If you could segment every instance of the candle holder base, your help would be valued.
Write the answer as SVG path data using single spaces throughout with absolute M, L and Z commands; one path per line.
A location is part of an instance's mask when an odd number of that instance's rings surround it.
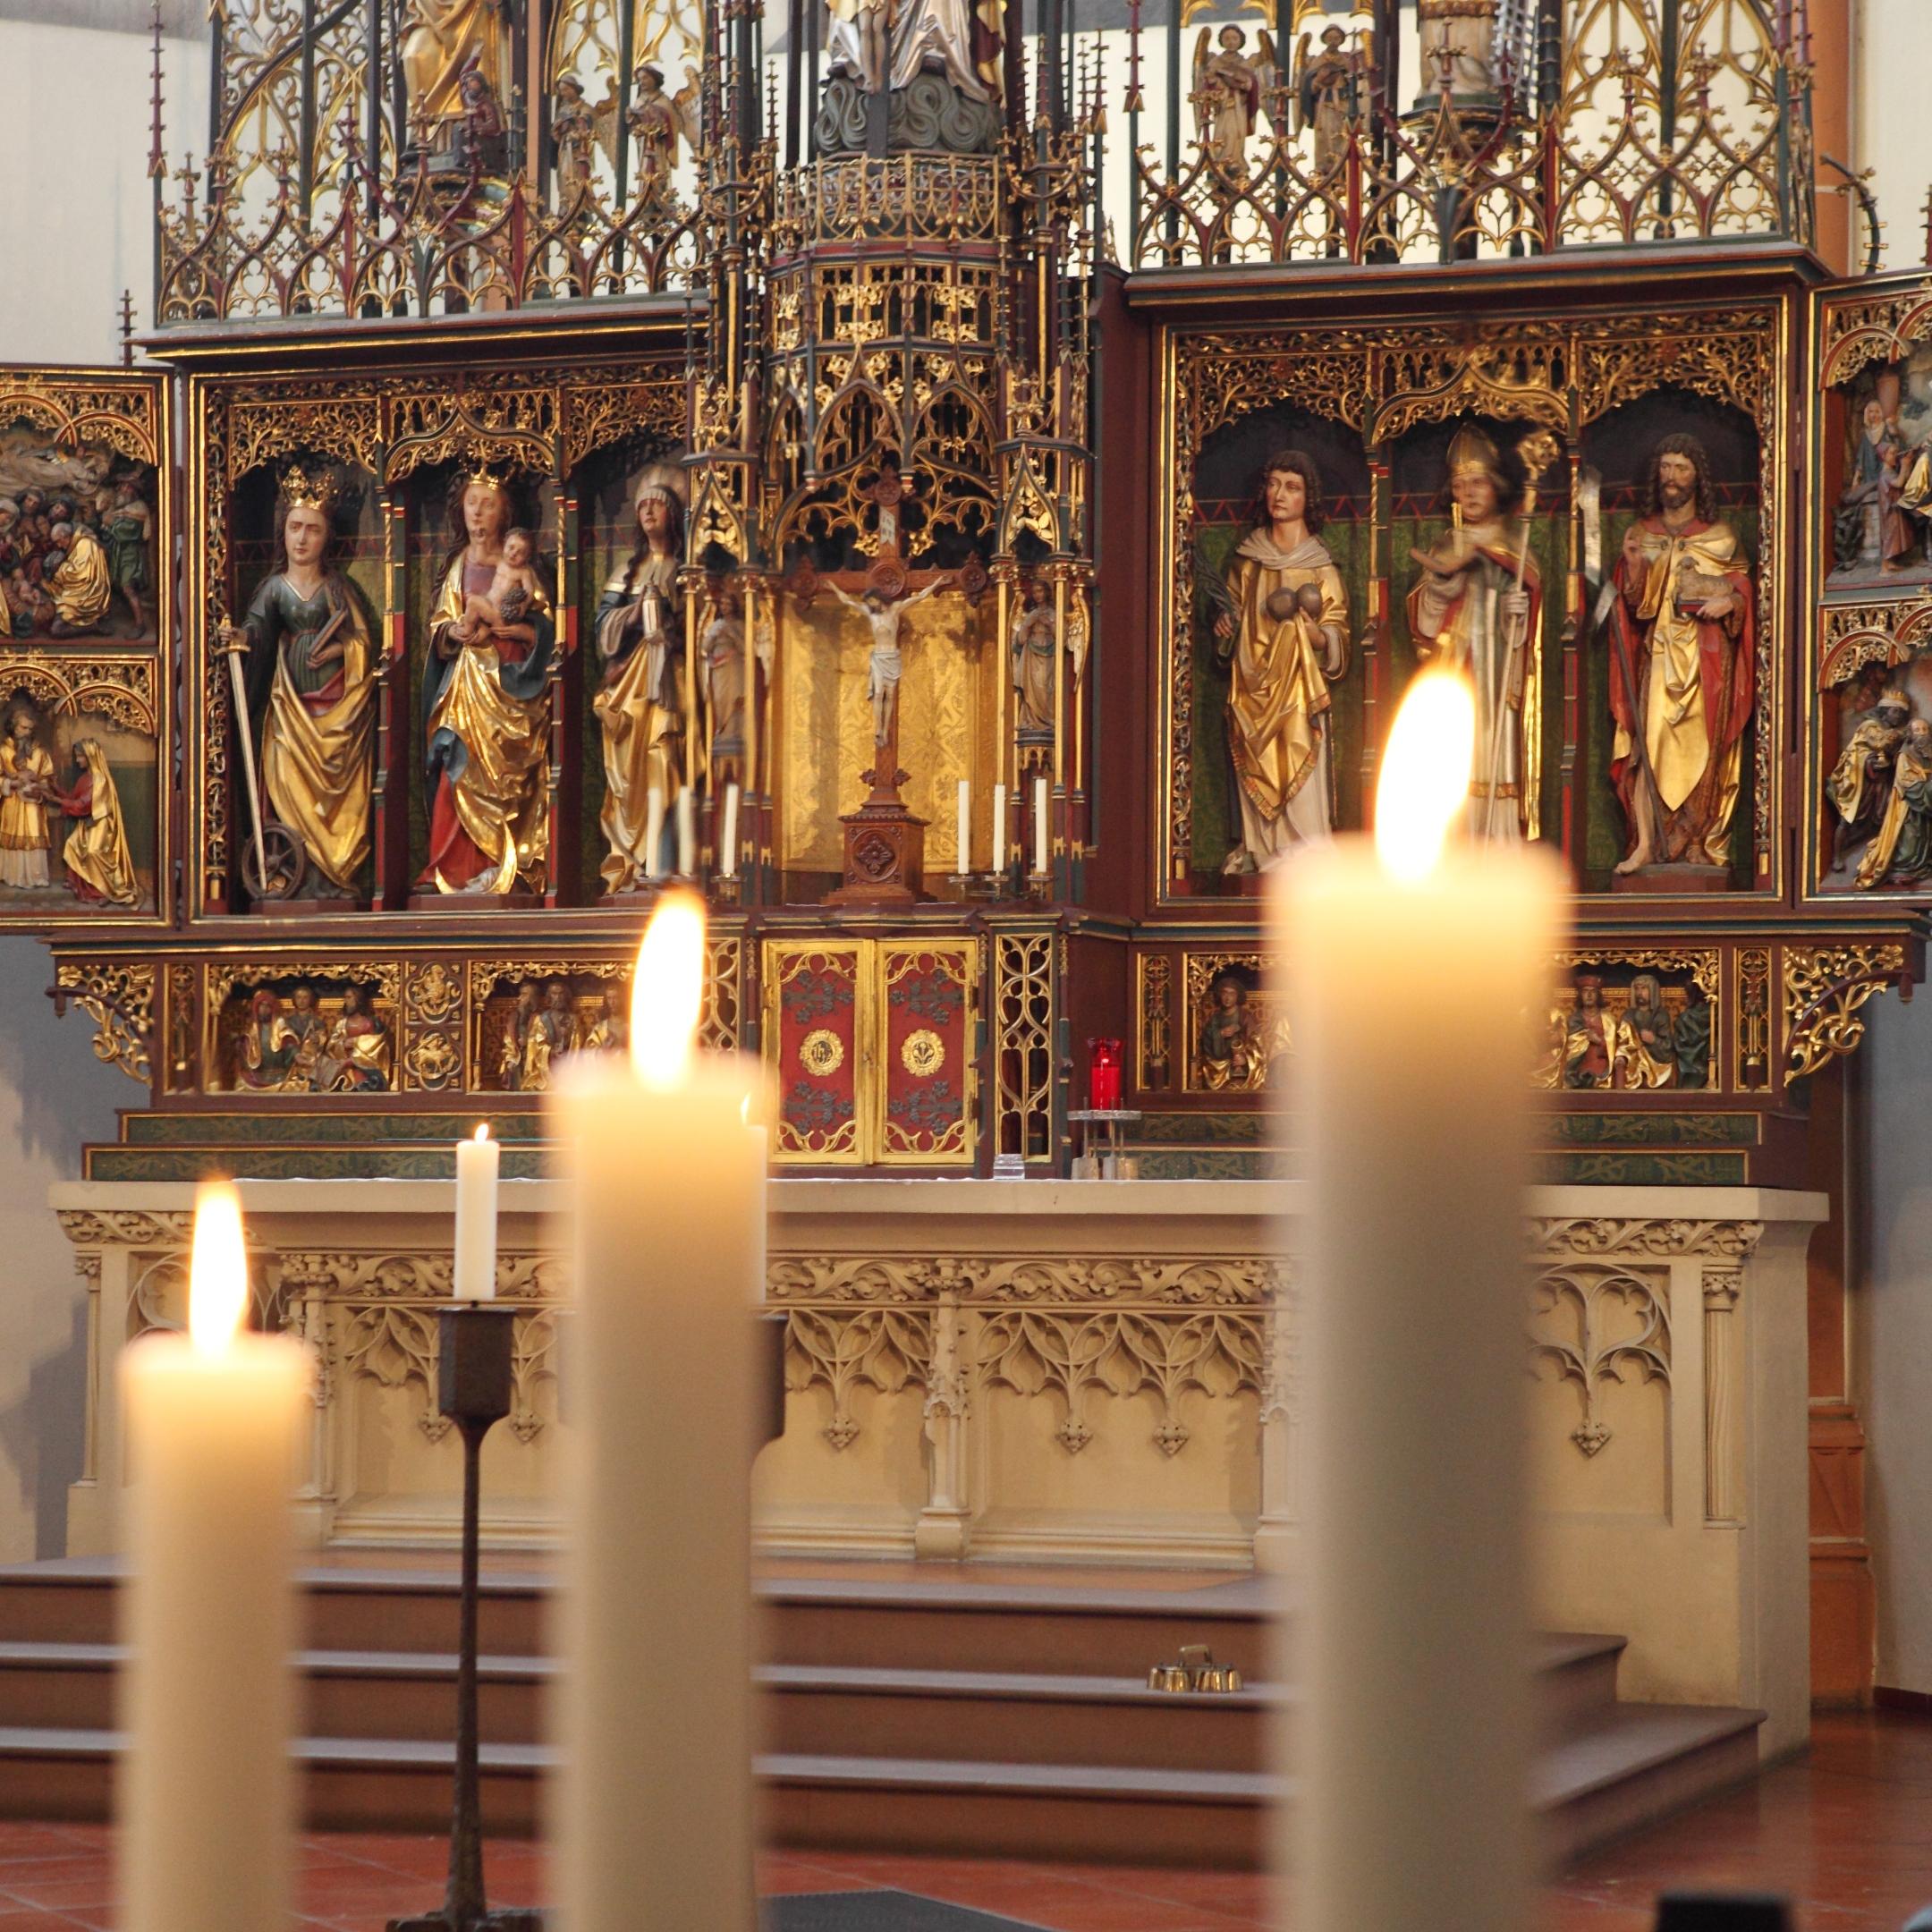
M 543 1932 L 546 1919 L 539 1910 L 513 1910 L 487 1911 L 479 1915 L 451 1915 L 445 1911 L 388 1921 L 385 1932 Z

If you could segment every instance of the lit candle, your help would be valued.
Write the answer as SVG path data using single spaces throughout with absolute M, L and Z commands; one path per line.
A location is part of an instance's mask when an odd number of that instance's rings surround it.
M 189 1334 L 146 1335 L 123 1352 L 121 1372 L 129 1470 L 129 1578 L 123 1602 L 122 1724 L 130 1741 L 120 1775 L 119 1925 L 127 1932 L 254 1932 L 285 1922 L 293 1848 L 294 1794 L 289 1751 L 296 1704 L 290 1663 L 296 1640 L 292 1490 L 309 1378 L 306 1352 L 293 1338 L 238 1333 L 249 1298 L 240 1202 L 231 1183 L 206 1183 L 197 1199 L 189 1295 Z
M 496 1254 L 500 1146 L 489 1136 L 487 1123 L 479 1123 L 472 1139 L 456 1143 L 456 1200 L 453 1288 L 454 1298 L 467 1301 L 494 1299 Z
M 741 789 L 735 782 L 726 786 L 723 814 L 723 826 L 720 843 L 720 876 L 726 878 L 735 877 L 738 870 L 738 822 Z
M 1048 781 L 1043 775 L 1035 778 L 1033 797 L 1034 872 L 1043 877 L 1048 870 Z
M 680 790 L 677 799 L 676 823 L 679 875 L 687 878 L 695 877 L 697 867 L 697 849 L 695 827 L 695 802 L 692 789 L 687 785 Z
M 765 1185 L 752 1065 L 734 1056 L 694 1054 L 706 959 L 702 906 L 690 892 L 673 891 L 659 902 L 645 936 L 633 981 L 631 1056 L 577 1056 L 556 1072 L 550 1104 L 575 1223 L 574 1309 L 568 1374 L 577 1452 L 568 1462 L 556 1832 L 560 1919 L 573 1932 L 635 1932 L 636 1927 L 753 1927 L 750 1486 L 756 1412 L 752 1318 L 764 1234 Z
M 993 804 L 991 852 L 991 869 L 996 876 L 1003 875 L 1006 866 L 1006 810 L 1007 787 L 1003 784 L 996 784 L 993 788 Z
M 958 782 L 956 809 L 956 854 L 955 873 L 964 875 L 970 870 L 970 784 L 968 779 L 962 778 Z
M 1295 1816 L 1297 1923 L 1316 1932 L 1439 1921 L 1510 1932 L 1530 1922 L 1528 1626 L 1524 1555 L 1522 1240 L 1529 1157 L 1530 1017 L 1543 1015 L 1562 901 L 1557 868 L 1524 848 L 1444 846 L 1466 796 L 1475 732 L 1471 693 L 1453 674 L 1432 674 L 1412 686 L 1384 753 L 1374 837 L 1304 849 L 1279 875 L 1273 902 L 1297 1038 L 1293 1106 L 1307 1131 L 1302 1372 L 1307 1463 Z M 1388 1022 L 1413 1006 L 1419 970 L 1449 995 L 1455 1018 L 1419 1042 Z
M 663 877 L 662 848 L 665 811 L 664 792 L 661 786 L 653 785 L 648 789 L 645 841 L 645 876 L 653 881 Z

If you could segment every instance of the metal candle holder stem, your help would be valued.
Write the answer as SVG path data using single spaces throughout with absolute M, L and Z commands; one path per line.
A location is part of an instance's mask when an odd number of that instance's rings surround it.
M 484 1888 L 479 1764 L 478 1656 L 480 1451 L 488 1428 L 509 1413 L 513 1400 L 515 1308 L 487 1302 L 459 1302 L 438 1309 L 438 1411 L 460 1429 L 464 1458 L 454 1787 L 448 1882 L 445 1903 L 438 1911 L 390 1921 L 387 1932 L 542 1932 L 543 1914 L 534 1910 L 488 1911 Z
M 490 1428 L 511 1411 L 513 1387 L 514 1307 L 490 1302 L 459 1302 L 438 1309 L 438 1408 L 461 1431 L 464 1460 L 454 1789 L 448 1881 L 445 1903 L 437 1911 L 389 1921 L 386 1932 L 542 1932 L 544 1914 L 532 1909 L 489 1911 L 484 1888 L 479 1765 L 478 1666 L 479 1572 L 479 1469 L 482 1443 Z M 759 1445 L 778 1439 L 784 1432 L 785 1318 L 767 1313 L 757 1318 L 765 1411 Z

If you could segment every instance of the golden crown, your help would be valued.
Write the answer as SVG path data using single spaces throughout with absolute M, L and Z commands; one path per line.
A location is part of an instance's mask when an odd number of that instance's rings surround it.
M 308 471 L 299 465 L 292 465 L 282 476 L 279 492 L 286 504 L 326 511 L 335 504 L 340 492 L 334 472 L 325 468 Z
M 473 485 L 480 485 L 501 490 L 507 487 L 509 473 L 507 470 L 496 467 L 486 458 L 479 458 L 465 464 L 459 469 L 458 480 L 465 489 Z

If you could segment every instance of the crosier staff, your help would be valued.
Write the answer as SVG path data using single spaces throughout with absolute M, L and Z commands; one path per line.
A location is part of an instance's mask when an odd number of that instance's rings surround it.
M 1511 709 L 1520 707 L 1525 688 L 1525 663 L 1529 626 L 1526 619 L 1511 641 L 1502 680 L 1501 699 L 1491 733 L 1488 783 L 1487 792 L 1488 822 L 1492 830 L 1497 792 L 1502 781 L 1504 739 Z M 1526 478 L 1522 508 L 1522 526 L 1513 572 L 1514 594 L 1526 595 L 1527 556 L 1538 486 L 1561 453 L 1557 439 L 1546 429 L 1527 436 L 1518 447 Z M 1526 783 L 1529 763 L 1526 749 L 1523 776 Z

